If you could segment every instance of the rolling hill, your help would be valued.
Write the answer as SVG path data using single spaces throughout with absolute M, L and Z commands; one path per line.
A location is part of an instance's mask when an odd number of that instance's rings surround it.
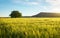
M 41 13 L 31 16 L 34 17 L 60 17 L 60 13 L 56 13 L 44 12 L 39 12 Z

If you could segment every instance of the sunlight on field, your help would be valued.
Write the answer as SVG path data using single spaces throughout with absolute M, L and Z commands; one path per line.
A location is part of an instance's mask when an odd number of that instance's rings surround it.
M 0 38 L 60 38 L 60 18 L 0 18 Z

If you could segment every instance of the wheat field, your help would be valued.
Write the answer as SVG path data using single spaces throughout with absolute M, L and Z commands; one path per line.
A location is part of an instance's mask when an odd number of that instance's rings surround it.
M 60 18 L 0 18 L 0 38 L 60 38 Z

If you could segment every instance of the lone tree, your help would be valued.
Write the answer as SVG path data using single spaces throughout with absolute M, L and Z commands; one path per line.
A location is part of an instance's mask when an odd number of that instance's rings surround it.
M 18 11 L 12 11 L 10 15 L 8 15 L 12 17 L 10 18 L 17 18 L 22 17 L 22 14 Z

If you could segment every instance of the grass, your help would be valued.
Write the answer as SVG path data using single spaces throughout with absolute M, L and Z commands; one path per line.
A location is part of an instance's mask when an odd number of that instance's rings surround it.
M 60 38 L 60 18 L 0 18 L 0 38 Z

